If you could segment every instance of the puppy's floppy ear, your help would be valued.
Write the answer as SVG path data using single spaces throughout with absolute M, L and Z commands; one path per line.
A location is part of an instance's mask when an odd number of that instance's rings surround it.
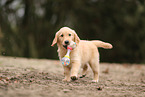
M 52 46 L 53 46 L 57 43 L 58 39 L 57 41 L 58 36 L 57 35 L 58 31 L 55 35 L 55 37 L 51 45 Z
M 74 33 L 74 41 L 77 45 L 80 41 L 80 39 L 76 33 Z

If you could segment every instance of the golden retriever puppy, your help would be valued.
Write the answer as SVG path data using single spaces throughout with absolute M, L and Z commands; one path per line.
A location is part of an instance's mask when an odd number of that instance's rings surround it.
M 98 82 L 99 78 L 99 53 L 97 47 L 101 47 L 107 49 L 111 49 L 112 47 L 112 45 L 108 43 L 103 42 L 98 40 L 88 41 L 84 40 L 80 40 L 80 39 L 74 30 L 71 29 L 67 27 L 64 27 L 60 29 L 56 34 L 51 46 L 54 46 L 57 42 L 58 49 L 57 53 L 58 52 L 59 57 L 60 61 L 65 55 L 67 51 L 67 49 L 66 49 L 70 42 L 72 41 L 76 42 L 76 48 L 71 51 L 70 56 L 70 65 L 66 66 L 62 66 L 64 67 L 64 74 L 65 78 L 62 80 L 65 81 L 76 80 L 78 76 L 79 69 L 82 67 L 83 69 L 82 73 L 82 77 L 84 77 L 88 68 L 88 64 L 89 64 L 93 72 L 94 76 L 92 81 L 94 82 Z

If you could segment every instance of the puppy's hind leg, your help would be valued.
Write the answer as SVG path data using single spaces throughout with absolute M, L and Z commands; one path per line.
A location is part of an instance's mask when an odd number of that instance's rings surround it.
M 81 78 L 85 77 L 88 69 L 88 64 L 85 64 L 83 68 L 82 75 L 82 76 L 79 77 Z
M 90 62 L 90 66 L 94 74 L 94 78 L 93 78 L 92 82 L 98 82 L 99 80 L 99 60 L 97 63 L 96 60 L 91 60 Z

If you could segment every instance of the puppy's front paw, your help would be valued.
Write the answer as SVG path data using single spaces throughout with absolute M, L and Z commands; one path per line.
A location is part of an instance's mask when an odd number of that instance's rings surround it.
M 73 80 L 77 80 L 78 78 L 75 76 L 71 76 L 72 81 Z

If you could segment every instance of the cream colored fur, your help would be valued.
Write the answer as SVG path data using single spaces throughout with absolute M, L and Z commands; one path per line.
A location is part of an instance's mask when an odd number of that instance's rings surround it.
M 94 75 L 93 80 L 93 82 L 98 82 L 99 78 L 99 53 L 97 47 L 101 47 L 107 49 L 111 49 L 112 47 L 112 45 L 108 43 L 103 42 L 98 40 L 88 41 L 84 40 L 80 40 L 75 31 L 67 27 L 64 27 L 60 29 L 56 34 L 51 46 L 55 46 L 53 45 L 57 43 L 58 49 L 58 54 L 60 59 L 63 58 L 66 53 L 67 50 L 62 46 L 65 45 L 65 41 L 68 40 L 69 42 L 72 41 L 76 42 L 77 45 L 75 49 L 71 51 L 70 56 L 71 61 L 70 65 L 66 66 L 62 66 L 64 67 L 64 74 L 65 78 L 62 80 L 65 81 L 76 80 L 78 76 L 79 69 L 82 67 L 83 69 L 82 75 L 85 76 L 88 68 L 88 63 L 92 69 Z M 71 37 L 70 35 L 71 33 Z

